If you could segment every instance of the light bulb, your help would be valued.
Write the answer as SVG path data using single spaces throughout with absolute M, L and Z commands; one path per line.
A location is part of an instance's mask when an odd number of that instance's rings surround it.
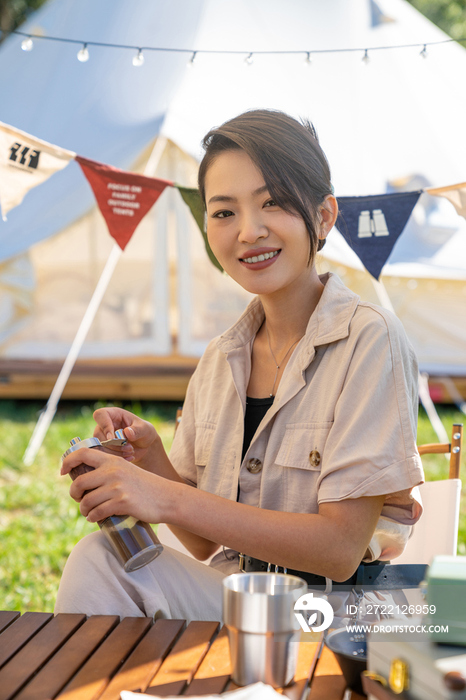
M 304 61 L 307 66 L 310 66 L 312 63 L 311 53 L 309 52 L 308 51 Z
M 362 59 L 362 61 L 364 65 L 368 65 L 370 61 L 370 57 L 369 56 L 368 51 L 366 48 L 365 51 L 364 55 Z
M 143 65 L 144 63 L 144 56 L 141 49 L 139 49 L 137 55 L 133 57 L 132 62 L 133 66 L 138 67 Z
M 254 54 L 250 53 L 249 54 L 244 60 L 245 65 L 247 66 L 251 66 L 253 63 L 253 55 Z
M 87 48 L 87 44 L 84 44 L 77 54 L 77 60 L 83 63 L 88 61 L 89 59 L 89 52 Z
M 24 51 L 28 52 L 32 50 L 34 45 L 32 40 L 31 37 L 26 37 L 21 43 L 21 49 Z
M 187 64 L 188 69 L 189 68 L 193 68 L 195 64 L 197 57 L 197 52 L 193 52 L 191 57 Z
M 425 44 L 424 46 L 421 52 L 420 53 L 420 57 L 421 55 L 424 59 L 428 57 L 428 54 L 427 49 Z

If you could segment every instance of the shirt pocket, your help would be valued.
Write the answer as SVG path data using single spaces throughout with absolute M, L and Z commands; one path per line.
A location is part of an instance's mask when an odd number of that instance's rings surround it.
M 302 423 L 287 424 L 285 430 L 284 436 L 275 461 L 277 465 L 310 471 L 321 471 L 325 447 L 329 432 L 333 424 L 332 422 Z
M 195 443 L 194 447 L 195 463 L 198 466 L 206 466 L 210 455 L 214 435 L 216 428 L 216 424 L 205 422 L 199 422 L 195 424 Z
M 197 474 L 197 484 L 198 488 L 202 488 L 204 482 L 206 477 L 206 467 L 209 462 L 212 449 L 212 445 L 215 432 L 217 426 L 215 424 L 206 422 L 197 422 L 195 425 L 195 432 L 194 455 Z

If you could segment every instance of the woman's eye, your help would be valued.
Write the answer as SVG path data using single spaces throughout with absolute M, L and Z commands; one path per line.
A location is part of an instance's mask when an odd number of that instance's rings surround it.
M 233 214 L 231 211 L 227 210 L 222 210 L 213 214 L 213 218 L 226 218 L 233 215 Z
M 264 206 L 277 206 L 275 201 L 272 199 L 271 199 L 267 201 Z

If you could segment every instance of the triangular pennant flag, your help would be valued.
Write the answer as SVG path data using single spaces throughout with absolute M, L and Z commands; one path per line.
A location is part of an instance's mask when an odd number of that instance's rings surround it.
M 0 206 L 4 218 L 9 211 L 21 203 L 28 191 L 41 184 L 56 172 L 61 170 L 77 155 L 73 152 L 60 148 L 1 122 L 0 123 Z
M 198 189 L 185 187 L 175 184 L 175 186 L 179 191 L 184 201 L 190 209 L 193 216 L 203 237 L 206 250 L 210 260 L 220 271 L 224 270 L 216 258 L 209 244 L 204 226 L 205 214 L 205 209 Z
M 381 195 L 349 197 L 338 197 L 338 203 L 340 212 L 336 224 L 338 229 L 358 256 L 366 269 L 377 279 L 397 240 L 401 234 L 422 191 L 414 191 Z
M 79 163 L 95 195 L 99 207 L 106 222 L 110 234 L 116 241 L 123 251 L 141 220 L 148 212 L 167 186 L 174 186 L 172 181 L 149 177 L 121 170 L 77 155 L 76 159 Z
M 466 182 L 465 182 L 454 185 L 436 188 L 426 188 L 425 190 L 428 194 L 436 196 L 441 196 L 449 200 L 453 205 L 460 216 L 466 217 Z

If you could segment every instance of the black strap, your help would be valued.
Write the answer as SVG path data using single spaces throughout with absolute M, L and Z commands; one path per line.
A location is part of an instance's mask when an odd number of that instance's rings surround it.
M 398 565 L 376 561 L 368 563 L 361 563 L 355 573 L 344 582 L 332 581 L 332 590 L 350 590 L 354 588 L 385 590 L 417 588 L 424 579 L 427 565 L 407 564 Z M 286 569 L 287 574 L 297 576 L 304 579 L 310 587 L 319 589 L 327 586 L 325 577 L 307 572 L 290 569 Z M 269 567 L 271 572 L 275 572 L 275 565 L 270 566 L 267 562 L 245 555 L 243 559 L 243 571 L 267 571 Z M 283 567 L 277 567 L 277 572 L 283 572 Z

